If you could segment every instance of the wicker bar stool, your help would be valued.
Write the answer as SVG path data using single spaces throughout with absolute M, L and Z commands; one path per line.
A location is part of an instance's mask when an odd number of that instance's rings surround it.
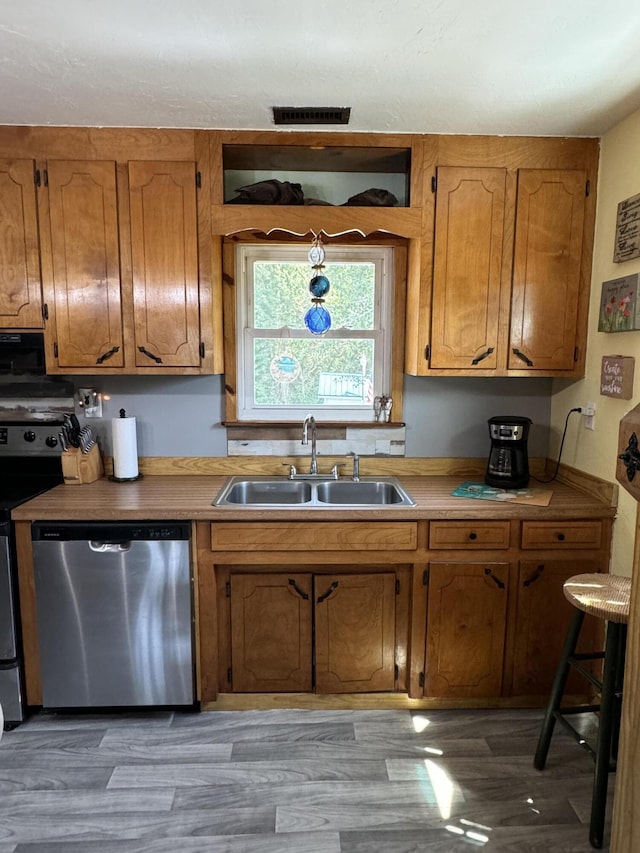
M 620 724 L 624 667 L 631 584 L 631 579 L 615 575 L 591 573 L 572 576 L 564 583 L 563 590 L 565 596 L 575 609 L 566 637 L 540 733 L 533 765 L 540 770 L 544 769 L 556 720 L 560 722 L 589 753 L 595 762 L 595 767 L 590 820 L 590 842 L 593 848 L 602 848 L 609 772 L 615 770 Z M 600 695 L 600 704 L 561 707 L 567 678 L 572 667 L 597 688 Z M 584 619 L 587 613 L 607 621 L 605 648 L 602 652 L 575 653 Z M 600 712 L 595 749 L 567 719 L 571 715 L 589 712 Z M 598 679 L 583 665 L 583 661 L 603 659 L 602 680 Z

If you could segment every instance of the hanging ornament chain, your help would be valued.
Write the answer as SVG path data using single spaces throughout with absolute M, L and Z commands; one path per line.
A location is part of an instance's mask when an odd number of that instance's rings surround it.
M 324 297 L 330 290 L 330 282 L 324 274 L 324 267 L 325 251 L 320 237 L 316 236 L 308 254 L 308 258 L 313 270 L 313 274 L 309 284 L 309 290 L 312 295 L 312 306 L 306 313 L 304 317 L 305 326 L 312 334 L 321 335 L 328 331 L 331 325 L 331 318 L 329 312 L 323 307 Z

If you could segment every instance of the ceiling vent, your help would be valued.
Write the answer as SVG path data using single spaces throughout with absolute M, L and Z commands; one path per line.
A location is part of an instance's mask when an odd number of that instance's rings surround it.
M 288 125 L 349 124 L 351 107 L 273 107 L 274 125 Z

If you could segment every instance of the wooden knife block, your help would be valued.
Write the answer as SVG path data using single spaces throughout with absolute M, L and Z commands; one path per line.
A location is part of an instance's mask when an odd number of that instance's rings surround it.
M 65 484 L 71 485 L 91 483 L 101 478 L 104 473 L 103 465 L 98 446 L 96 443 L 88 453 L 84 453 L 78 448 L 69 448 L 62 453 L 62 470 Z

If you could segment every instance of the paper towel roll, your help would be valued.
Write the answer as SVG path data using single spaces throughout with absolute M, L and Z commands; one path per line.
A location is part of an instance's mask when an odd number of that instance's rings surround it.
M 129 479 L 138 477 L 138 459 L 136 429 L 136 417 L 120 417 L 112 420 L 112 440 L 114 476 L 119 479 Z

